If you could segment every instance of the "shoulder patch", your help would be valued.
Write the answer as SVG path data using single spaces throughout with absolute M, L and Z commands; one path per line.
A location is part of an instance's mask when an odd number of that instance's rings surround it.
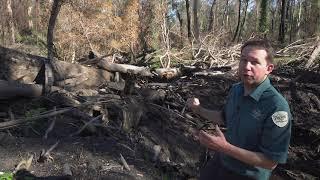
M 275 124 L 279 127 L 283 127 L 287 125 L 289 120 L 288 113 L 285 111 L 278 111 L 276 112 L 272 115 L 272 119 Z

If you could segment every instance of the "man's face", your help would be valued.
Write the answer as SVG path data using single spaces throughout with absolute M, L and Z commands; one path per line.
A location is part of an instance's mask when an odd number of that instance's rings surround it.
M 264 50 L 256 47 L 250 46 L 246 46 L 242 51 L 239 66 L 239 75 L 241 79 L 242 82 L 244 83 L 245 87 L 253 88 L 257 86 L 265 79 L 267 75 L 271 73 L 274 67 L 274 65 L 267 62 L 267 52 Z

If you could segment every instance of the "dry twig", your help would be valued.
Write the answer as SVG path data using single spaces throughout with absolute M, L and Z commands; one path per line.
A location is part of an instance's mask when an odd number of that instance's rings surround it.
M 38 162 L 46 162 L 44 161 L 49 160 L 53 161 L 53 157 L 51 157 L 50 153 L 57 147 L 60 141 L 59 140 L 46 151 L 43 149 L 42 150 L 40 156 L 38 160 Z
M 128 171 L 132 171 L 131 170 L 129 166 L 124 158 L 120 152 L 120 159 L 122 163 L 126 170 L 127 169 Z
M 99 115 L 99 116 L 92 118 L 89 122 L 85 123 L 85 125 L 76 132 L 71 134 L 70 133 L 70 137 L 80 134 L 88 125 L 92 123 L 98 119 L 102 117 L 102 115 Z
M 32 163 L 32 161 L 34 156 L 32 155 L 31 154 L 30 158 L 26 159 L 28 160 L 23 160 L 19 162 L 19 163 L 16 167 L 14 171 L 14 173 L 22 169 L 24 169 L 28 170 L 30 167 Z
M 48 111 L 37 116 L 31 117 L 30 118 L 18 119 L 5 122 L 0 123 L 0 130 L 11 128 L 16 126 L 21 125 L 19 124 L 29 123 L 33 121 L 46 118 L 60 114 L 66 113 L 67 112 L 73 109 L 74 108 L 64 108 L 57 111 Z
M 42 138 L 47 139 L 49 133 L 53 130 L 56 120 L 56 116 L 55 115 L 53 119 L 52 119 L 50 124 L 48 128 L 45 133 L 44 137 Z M 54 107 L 54 111 L 56 111 L 56 107 Z

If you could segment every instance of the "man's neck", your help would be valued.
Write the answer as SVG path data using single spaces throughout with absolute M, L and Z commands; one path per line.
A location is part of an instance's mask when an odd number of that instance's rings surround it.
M 255 84 L 249 85 L 244 84 L 244 96 L 247 96 L 253 92 L 260 84 L 264 82 L 267 77 L 267 75 L 259 84 Z

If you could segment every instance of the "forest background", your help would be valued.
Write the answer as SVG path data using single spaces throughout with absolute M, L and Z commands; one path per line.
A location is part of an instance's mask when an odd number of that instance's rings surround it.
M 1 48 L 0 74 L 4 79 L 28 83 L 33 81 L 40 70 L 40 61 L 48 60 L 37 56 L 47 57 L 56 69 L 55 88 L 62 88 L 56 93 L 50 93 L 45 97 L 35 98 L 31 101 L 4 102 L 6 120 L 1 124 L 16 122 L 14 116 L 26 120 L 44 113 L 50 113 L 60 107 L 68 106 L 77 107 L 73 113 L 56 118 L 64 120 L 53 126 L 56 117 L 37 123 L 32 123 L 12 131 L 19 137 L 23 134 L 24 139 L 23 143 L 28 147 L 23 153 L 38 152 L 43 148 L 51 149 L 52 142 L 61 137 L 70 137 L 70 132 L 80 132 L 96 118 L 93 112 L 99 112 L 102 117 L 107 117 L 107 126 L 102 125 L 89 132 L 92 141 L 88 142 L 86 138 L 80 139 L 82 146 L 76 143 L 70 148 L 69 141 L 62 142 L 54 155 L 55 162 L 43 164 L 33 163 L 32 171 L 38 176 L 59 175 L 67 157 L 70 164 L 74 165 L 73 175 L 85 179 L 106 175 L 96 168 L 81 166 L 89 162 L 104 170 L 105 163 L 100 160 L 113 160 L 117 162 L 119 148 L 130 164 L 135 166 L 139 173 L 144 171 L 150 175 L 159 170 L 151 165 L 154 147 L 162 149 L 163 168 L 160 173 L 160 177 L 167 177 L 168 171 L 179 177 L 195 177 L 201 164 L 198 143 L 186 138 L 190 128 L 203 123 L 198 119 L 188 120 L 185 105 L 185 97 L 200 97 L 201 103 L 218 107 L 223 106 L 228 87 L 237 80 L 227 75 L 209 77 L 207 69 L 215 71 L 215 67 L 222 69 L 231 67 L 230 74 L 235 75 L 241 44 L 248 39 L 256 37 L 269 39 L 276 50 L 276 61 L 290 66 L 280 66 L 273 73 L 272 79 L 278 89 L 288 100 L 295 118 L 293 129 L 293 137 L 290 145 L 288 163 L 277 168 L 274 174 L 293 179 L 312 179 L 320 176 L 319 167 L 319 121 L 320 103 L 319 99 L 320 33 L 320 0 L 314 0 L 82 0 L 0 0 L 0 50 Z M 123 73 L 133 73 L 122 67 L 112 71 L 105 67 L 124 64 L 137 65 L 128 67 L 146 66 L 152 76 L 157 69 L 166 70 L 157 77 L 166 78 L 159 81 L 164 86 L 153 89 L 153 85 L 143 78 L 123 75 L 125 83 L 114 73 L 114 82 L 109 82 L 113 72 L 125 69 Z M 21 142 L 14 139 L 12 145 L 0 149 L 1 158 L 5 162 L 3 169 L 8 170 L 16 165 L 23 152 L 16 142 Z M 166 75 L 178 69 L 173 67 L 183 64 L 185 68 L 197 68 L 192 77 L 180 79 L 171 84 Z M 35 133 L 34 128 L 46 135 L 52 129 L 52 133 L 45 147 L 40 137 L 36 144 L 31 137 L 39 137 L 42 133 Z M 108 147 L 114 142 L 106 143 L 104 138 L 110 135 L 118 141 L 113 148 Z M 154 95 L 159 95 L 160 105 L 149 102 Z M 28 84 L 41 92 L 46 89 L 36 84 Z M 130 96 L 130 87 L 136 88 L 136 96 Z M 123 171 L 122 165 L 109 163 L 119 169 L 120 175 Z M 79 109 L 88 102 L 99 103 L 88 107 Z M 92 156 L 96 148 L 102 148 L 102 153 Z M 198 68 L 196 62 L 211 66 Z M 23 51 L 36 56 L 26 55 L 17 51 Z M 94 54 L 99 57 L 87 61 Z M 104 98 L 108 98 L 113 103 L 104 102 Z M 135 133 L 122 134 L 133 129 Z M 107 154 L 103 148 L 112 149 Z M 83 125 L 82 118 L 89 122 Z M 94 135 L 103 135 L 100 140 Z M 307 61 L 302 68 L 297 67 Z M 93 169 L 93 174 L 85 172 Z M 53 57 L 61 61 L 52 61 Z M 172 164 L 167 163 L 171 157 Z M 145 140 L 141 142 L 141 134 Z M 183 166 L 179 164 L 188 162 Z M 109 63 L 110 58 L 114 63 Z
M 54 41 L 55 55 L 58 59 L 70 62 L 75 62 L 90 51 L 98 55 L 105 55 L 119 53 L 127 55 L 132 63 L 138 64 L 136 58 L 142 55 L 153 52 L 155 66 L 169 67 L 176 63 L 188 63 L 195 59 L 199 58 L 219 64 L 217 56 L 218 49 L 236 44 L 256 36 L 267 38 L 273 42 L 276 47 L 283 47 L 298 40 L 311 38 L 319 35 L 320 24 L 319 22 L 320 6 L 319 0 L 197 0 L 72 0 L 58 0 L 60 7 L 54 34 Z M 0 6 L 0 45 L 21 49 L 33 54 L 46 55 L 46 38 L 51 9 L 53 1 L 37 0 L 2 0 Z M 223 56 L 228 56 L 233 58 L 232 53 L 223 53 Z M 39 50 L 27 46 L 37 46 Z

